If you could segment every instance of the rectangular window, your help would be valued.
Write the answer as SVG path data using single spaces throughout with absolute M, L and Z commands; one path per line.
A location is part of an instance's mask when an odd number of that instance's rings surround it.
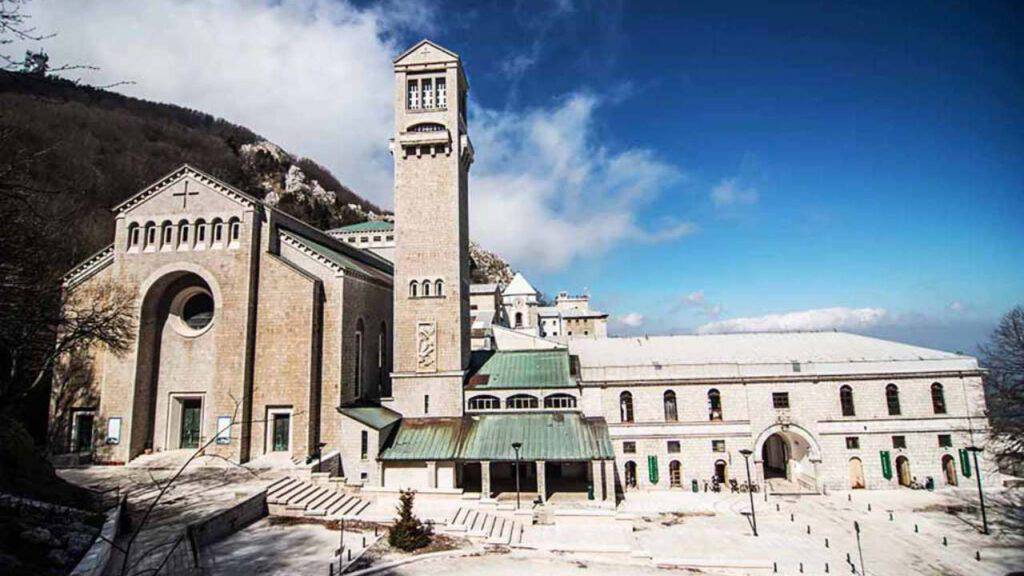
M 368 460 L 368 433 L 365 429 L 361 433 L 361 460 Z
M 437 103 L 437 108 L 447 108 L 446 78 L 437 78 L 436 81 Z
M 624 441 L 622 446 L 623 452 L 629 454 L 636 453 L 636 443 L 632 441 Z
M 374 242 L 380 242 L 381 240 L 381 236 L 374 236 L 373 239 Z
M 430 413 L 429 412 L 429 395 L 424 395 L 424 402 L 423 400 L 424 409 L 423 411 L 425 415 Z
M 680 441 L 667 441 L 667 449 L 668 453 L 681 453 Z
M 419 84 L 418 80 L 408 80 L 408 109 L 415 110 L 420 108 Z
M 361 331 L 355 333 L 355 357 L 354 368 L 355 372 L 354 379 L 354 388 L 353 393 L 356 398 L 361 397 L 362 393 L 363 354 L 363 335 Z
M 434 108 L 434 100 L 432 80 L 430 79 L 424 79 L 421 81 L 422 99 L 422 105 L 424 109 L 430 109 Z
M 846 446 L 847 449 L 855 450 L 860 448 L 859 443 L 859 437 L 852 436 L 845 438 Z
M 892 445 L 894 449 L 906 449 L 906 440 L 905 436 L 901 435 L 892 436 Z
M 786 409 L 790 408 L 790 405 L 788 392 L 774 392 L 772 395 L 773 407 L 776 409 Z
M 950 434 L 938 434 L 938 446 L 945 448 L 952 447 L 952 440 Z
M 390 235 L 386 236 L 386 241 L 394 241 L 394 237 L 393 235 Z
M 220 445 L 230 444 L 231 440 L 231 426 L 232 420 L 230 416 L 219 416 L 217 419 L 217 438 L 216 443 Z
M 726 450 L 725 444 L 725 440 L 712 440 L 712 448 L 713 452 L 725 452 Z

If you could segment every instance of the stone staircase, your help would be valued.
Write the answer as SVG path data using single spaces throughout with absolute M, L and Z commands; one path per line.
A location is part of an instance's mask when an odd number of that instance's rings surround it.
M 315 477 L 309 480 L 288 476 L 275 481 L 267 489 L 267 501 L 270 514 L 281 516 L 296 516 L 319 517 L 328 519 L 355 518 L 369 507 L 370 503 L 343 490 L 343 479 L 337 478 Z
M 444 532 L 463 535 L 469 538 L 484 540 L 487 544 L 510 545 L 522 543 L 524 526 L 519 522 L 506 516 L 469 507 L 460 507 L 456 512 L 447 522 Z

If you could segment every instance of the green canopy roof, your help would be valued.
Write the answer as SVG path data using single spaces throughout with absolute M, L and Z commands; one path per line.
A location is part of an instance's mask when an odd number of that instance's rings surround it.
M 570 358 L 567 349 L 551 350 L 497 351 L 484 360 L 482 365 L 468 381 L 468 388 L 485 390 L 490 389 L 553 388 L 570 388 L 576 385 L 570 370 Z
M 380 459 L 386 461 L 421 460 L 504 461 L 513 461 L 517 457 L 511 444 L 518 442 L 522 444 L 519 455 L 522 460 L 583 461 L 598 459 L 613 459 L 614 453 L 604 418 L 586 418 L 576 412 L 541 412 L 517 414 L 488 414 L 458 418 L 406 419 L 402 421 L 391 443 L 380 455 Z
M 365 425 L 378 430 L 382 429 L 393 424 L 401 419 L 401 415 L 393 410 L 380 406 L 352 406 L 338 408 L 339 412 Z
M 332 233 L 352 233 L 365 232 L 390 231 L 394 229 L 394 224 L 387 221 L 379 220 L 377 221 L 368 221 L 335 228 L 329 231 Z

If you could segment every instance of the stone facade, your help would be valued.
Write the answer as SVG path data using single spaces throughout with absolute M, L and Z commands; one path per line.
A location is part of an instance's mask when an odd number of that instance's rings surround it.
M 328 450 L 337 445 L 338 416 L 333 408 L 355 392 L 354 368 L 362 357 L 364 397 L 376 397 L 388 368 L 376 367 L 380 327 L 390 326 L 391 268 L 386 261 L 345 245 L 194 168 L 185 165 L 117 207 L 115 243 L 67 275 L 66 290 L 87 292 L 114 283 L 136 292 L 137 341 L 130 352 L 117 357 L 99 347 L 91 352 L 94 367 L 83 386 L 87 391 L 69 408 L 93 416 L 92 450 L 97 461 L 126 462 L 146 452 L 202 445 L 231 423 L 207 451 L 242 463 L 276 450 L 267 428 L 272 414 L 279 419 L 277 450 L 299 460 L 325 442 Z M 356 354 L 355 323 L 363 318 L 362 351 Z M 58 417 L 53 425 L 60 429 L 72 428 Z M 55 411 L 67 401 L 54 397 Z

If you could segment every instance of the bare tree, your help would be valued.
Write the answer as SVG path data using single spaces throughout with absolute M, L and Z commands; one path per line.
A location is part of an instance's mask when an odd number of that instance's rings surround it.
M 992 449 L 1001 469 L 1010 472 L 1024 470 L 1024 307 L 1017 306 L 1005 314 L 990 337 L 988 343 L 980 346 L 983 365 L 990 371 L 986 384 L 987 401 L 993 442 Z

